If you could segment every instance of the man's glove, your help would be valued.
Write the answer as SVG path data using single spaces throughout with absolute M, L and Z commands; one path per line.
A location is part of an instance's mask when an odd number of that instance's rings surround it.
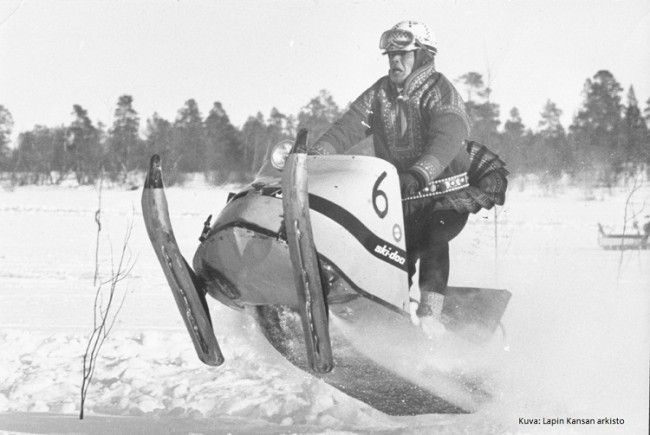
M 400 185 L 401 191 L 403 197 L 411 196 L 415 195 L 418 191 L 422 189 L 419 179 L 411 172 L 404 172 L 399 174 Z

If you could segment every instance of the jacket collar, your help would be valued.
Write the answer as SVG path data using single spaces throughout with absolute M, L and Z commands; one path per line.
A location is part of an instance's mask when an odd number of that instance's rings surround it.
M 414 83 L 419 83 L 421 79 L 427 77 L 431 74 L 436 71 L 434 62 L 430 62 L 418 68 L 411 73 L 406 79 L 403 85 L 401 93 L 398 89 L 397 85 L 393 83 L 389 78 L 388 80 L 389 84 L 389 88 L 393 94 L 399 97 L 408 98 L 413 91 L 415 87 Z
M 411 73 L 404 82 L 404 86 L 403 95 L 409 96 L 415 86 L 413 84 L 418 82 L 423 78 L 427 77 L 435 71 L 435 66 L 434 62 L 430 62 L 420 67 Z

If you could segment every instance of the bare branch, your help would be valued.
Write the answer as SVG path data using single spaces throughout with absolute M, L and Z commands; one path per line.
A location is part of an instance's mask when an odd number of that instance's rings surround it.
M 98 208 L 95 213 L 95 222 L 97 226 L 96 238 L 95 253 L 95 271 L 94 276 L 93 285 L 97 285 L 97 283 L 99 272 L 99 247 L 100 233 L 102 228 L 101 223 L 102 196 L 103 186 L 103 172 L 100 176 L 98 192 Z
M 79 418 L 83 420 L 86 397 L 97 366 L 97 359 L 106 340 L 115 326 L 118 315 L 123 307 L 126 296 L 125 290 L 118 305 L 114 305 L 119 283 L 129 277 L 135 265 L 128 245 L 131 237 L 134 224 L 133 214 L 127 227 L 117 263 L 113 253 L 112 243 L 110 246 L 111 274 L 110 278 L 97 284 L 99 275 L 98 270 L 99 266 L 99 232 L 101 228 L 101 222 L 98 218 L 101 214 L 101 180 L 100 183 L 100 205 L 95 215 L 96 221 L 98 226 L 96 244 L 95 276 L 94 280 L 95 294 L 93 305 L 93 327 L 82 358 L 82 377 Z
M 624 212 L 622 237 L 621 238 L 620 253 L 618 265 L 617 270 L 617 287 L 619 286 L 620 280 L 624 256 L 625 248 L 624 244 L 627 227 L 628 222 L 636 217 L 637 213 L 632 212 L 632 218 L 629 218 L 628 216 L 631 204 L 631 200 L 635 193 L 643 187 L 643 186 L 639 181 L 638 177 L 635 177 L 632 187 L 628 194 L 626 198 Z M 645 207 L 645 200 L 641 211 L 642 212 Z

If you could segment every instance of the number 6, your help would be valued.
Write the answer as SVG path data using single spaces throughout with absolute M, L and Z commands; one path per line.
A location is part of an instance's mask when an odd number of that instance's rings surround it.
M 372 201 L 373 207 L 378 216 L 383 219 L 386 215 L 388 211 L 388 200 L 387 196 L 384 191 L 380 190 L 379 187 L 380 184 L 388 174 L 384 171 L 378 178 L 374 184 L 372 194 Z M 383 204 L 377 202 L 379 197 L 383 198 Z

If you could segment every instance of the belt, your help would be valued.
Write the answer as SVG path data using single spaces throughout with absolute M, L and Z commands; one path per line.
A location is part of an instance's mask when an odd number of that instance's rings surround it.
M 402 201 L 407 201 L 417 199 L 441 196 L 447 193 L 463 189 L 469 186 L 468 174 L 467 172 L 442 179 L 435 180 L 426 187 L 415 194 L 411 196 L 403 198 Z

